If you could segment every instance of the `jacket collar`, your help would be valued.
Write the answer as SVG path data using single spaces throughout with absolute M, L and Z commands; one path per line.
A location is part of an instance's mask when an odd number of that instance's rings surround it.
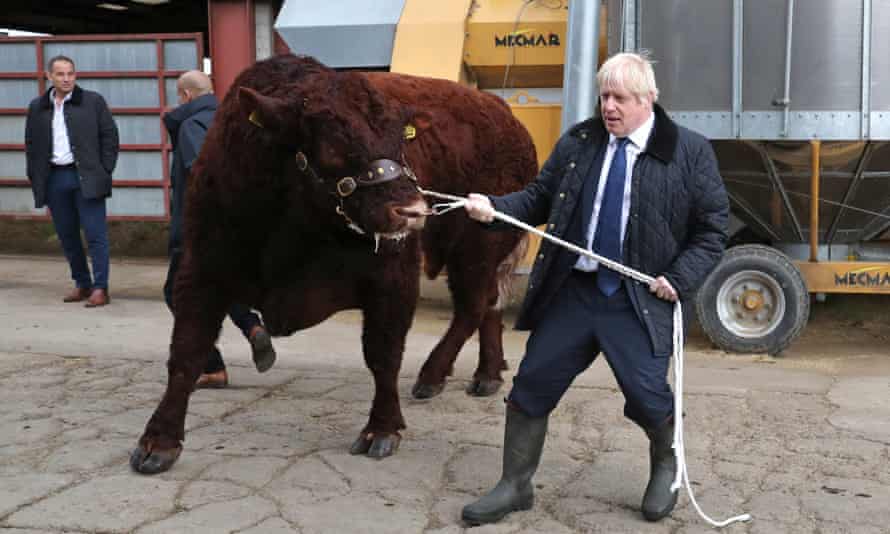
M 163 121 L 170 134 L 175 138 L 178 130 L 182 123 L 191 117 L 203 111 L 215 111 L 218 106 L 218 100 L 214 94 L 205 94 L 185 104 L 183 104 L 164 114 Z
M 678 127 L 668 116 L 666 112 L 659 104 L 654 103 L 653 110 L 655 116 L 653 129 L 644 152 L 651 154 L 665 163 L 670 163 L 673 159 L 678 139 Z M 574 126 L 568 134 L 578 137 L 585 138 L 589 137 L 594 144 L 608 143 L 609 135 L 603 120 L 600 115 L 596 115 Z
M 79 105 L 82 103 L 83 97 L 83 90 L 77 85 L 75 85 L 70 99 L 65 104 Z M 51 102 L 52 96 L 52 87 L 50 87 L 44 94 L 41 100 L 41 106 L 45 109 L 50 109 L 53 107 Z

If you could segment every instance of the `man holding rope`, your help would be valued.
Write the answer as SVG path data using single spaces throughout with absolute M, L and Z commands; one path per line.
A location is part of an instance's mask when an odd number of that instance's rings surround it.
M 587 257 L 544 241 L 530 277 L 527 293 L 516 328 L 531 331 L 524 356 L 507 399 L 502 478 L 491 492 L 464 508 L 461 516 L 468 524 L 494 523 L 513 511 L 530 509 L 534 502 L 532 479 L 541 458 L 549 415 L 577 375 L 583 372 L 602 351 L 625 397 L 624 415 L 643 428 L 650 441 L 650 477 L 642 502 L 643 516 L 653 522 L 671 514 L 678 496 L 671 488 L 677 467 L 672 448 L 674 433 L 673 394 L 667 380 L 672 346 L 674 301 L 687 301 L 720 259 L 726 242 L 729 205 L 715 156 L 707 139 L 674 123 L 656 102 L 658 93 L 650 60 L 638 54 L 621 53 L 605 61 L 597 75 L 601 114 L 573 126 L 562 136 L 535 181 L 521 191 L 498 197 L 471 194 L 464 206 L 472 219 L 491 224 L 495 210 L 531 225 L 546 224 L 547 233 L 654 277 L 649 285 L 625 277 Z M 491 228 L 510 227 L 498 222 Z

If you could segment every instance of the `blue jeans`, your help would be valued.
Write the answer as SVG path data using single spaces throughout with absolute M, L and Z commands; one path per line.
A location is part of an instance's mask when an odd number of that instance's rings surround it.
M 95 288 L 108 289 L 109 271 L 109 244 L 107 235 L 106 212 L 106 199 L 85 199 L 81 191 L 79 177 L 75 167 L 57 167 L 51 169 L 47 187 L 47 204 L 50 209 L 53 223 L 71 270 L 72 278 L 78 288 L 86 289 Z M 92 277 L 88 267 L 81 239 L 81 228 L 85 234 L 93 269 Z

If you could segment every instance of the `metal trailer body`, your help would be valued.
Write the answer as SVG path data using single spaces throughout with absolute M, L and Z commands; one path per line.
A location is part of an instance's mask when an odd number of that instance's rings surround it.
M 697 307 L 703 328 L 718 345 L 729 350 L 777 353 L 790 344 L 808 320 L 808 293 L 890 293 L 890 242 L 886 241 L 890 220 L 890 43 L 890 0 L 608 0 L 609 51 L 646 50 L 655 61 L 661 101 L 676 121 L 712 139 L 737 222 L 734 241 L 743 245 L 730 250 L 699 293 Z

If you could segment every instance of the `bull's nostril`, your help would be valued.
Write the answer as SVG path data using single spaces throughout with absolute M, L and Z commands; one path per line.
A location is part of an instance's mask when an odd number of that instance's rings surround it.
M 413 209 L 409 209 L 400 208 L 396 209 L 396 213 L 401 216 L 407 218 L 417 218 L 424 217 L 425 213 L 419 210 Z

